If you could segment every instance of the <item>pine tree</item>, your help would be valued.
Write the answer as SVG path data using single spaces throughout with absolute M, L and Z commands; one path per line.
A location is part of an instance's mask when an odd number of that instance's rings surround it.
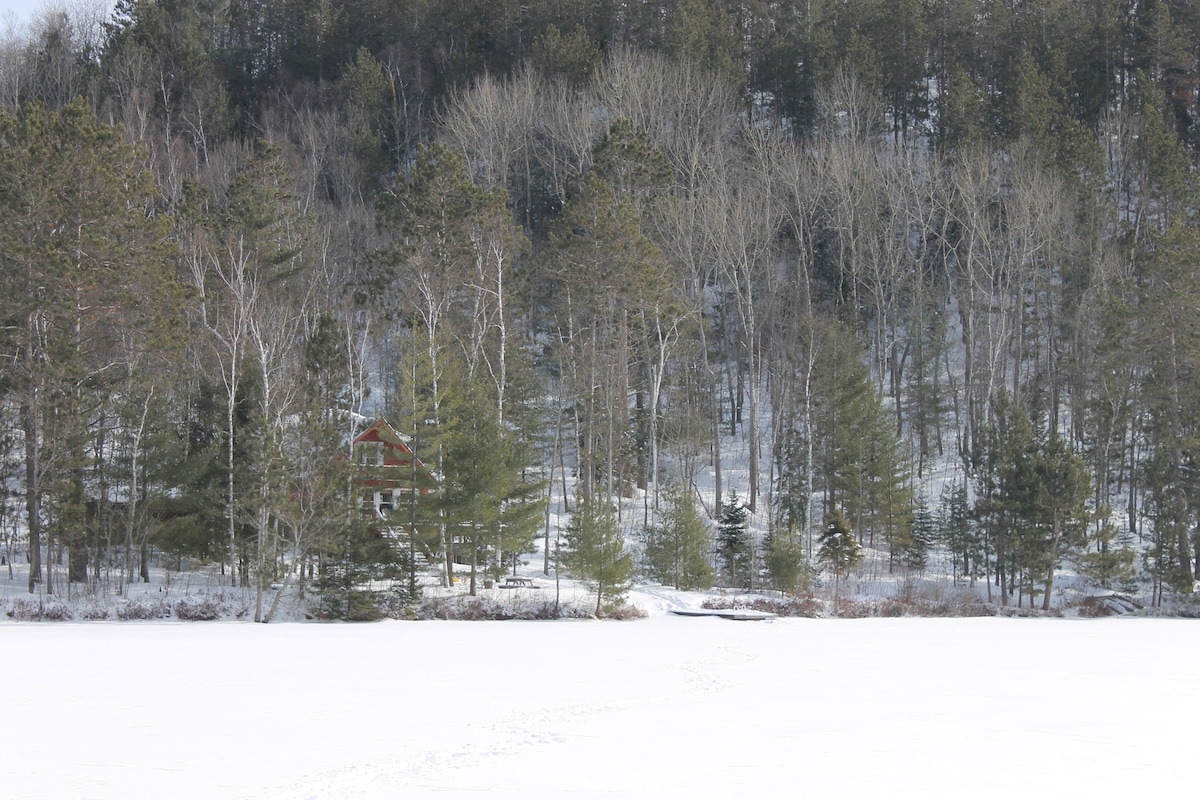
M 803 544 L 794 532 L 775 530 L 765 543 L 764 561 L 774 587 L 778 590 L 793 594 L 804 591 L 810 586 L 812 578 L 812 570 L 805 556 Z
M 448 402 L 448 386 L 455 384 L 446 374 L 446 360 L 430 356 L 444 349 L 440 335 L 431 340 L 421 331 L 410 329 L 397 338 L 396 345 L 400 349 L 396 394 L 388 411 L 398 432 L 408 437 L 408 445 L 416 457 L 410 463 L 412 486 L 419 484 L 419 462 L 439 476 L 443 474 L 445 448 L 451 431 L 444 418 L 443 408 Z M 411 548 L 436 556 L 442 565 L 444 586 L 453 586 L 454 553 L 451 528 L 441 494 L 436 485 L 406 493 L 395 519 L 407 530 Z
M 713 574 L 711 559 L 712 538 L 708 527 L 701 518 L 692 495 L 680 486 L 671 486 L 664 492 L 667 506 L 659 525 L 648 527 L 645 533 L 643 558 L 646 572 L 653 580 L 685 590 L 706 589 L 712 586 Z
M 841 510 L 836 508 L 826 516 L 822 534 L 819 539 L 820 545 L 817 555 L 818 561 L 824 564 L 835 573 L 835 579 L 839 579 L 861 561 L 861 551 L 856 538 Z
M 595 613 L 600 614 L 606 597 L 610 602 L 618 602 L 628 589 L 633 576 L 634 563 L 619 527 L 615 511 L 608 503 L 598 498 L 583 496 L 577 499 L 576 508 L 565 531 L 565 547 L 559 554 L 560 565 L 568 574 L 591 585 L 597 593 Z
M 1055 431 L 1040 430 L 1027 412 L 1002 393 L 995 401 L 996 424 L 984 431 L 973 459 L 978 487 L 977 511 L 992 533 L 996 556 L 996 569 L 1004 603 L 1018 586 L 1034 602 L 1034 595 L 1041 591 L 1043 608 L 1048 610 L 1055 569 L 1063 556 L 1081 546 L 1088 515 L 1085 505 L 1091 491 L 1091 479 L 1082 460 Z
M 666 51 L 679 59 L 684 59 L 703 65 L 717 73 L 722 79 L 736 86 L 745 82 L 741 38 L 736 17 L 729 14 L 724 4 L 713 0 L 680 0 L 667 18 L 663 39 Z
M 357 534 L 351 529 L 363 524 L 354 493 L 347 487 L 360 485 L 355 474 L 357 466 L 347 459 L 344 447 L 344 420 L 327 406 L 314 400 L 301 408 L 282 437 L 280 448 L 283 457 L 281 485 L 283 490 L 276 493 L 270 508 L 273 519 L 272 531 L 281 539 L 276 548 L 283 553 L 286 567 L 270 607 L 260 619 L 267 623 L 273 618 L 281 598 L 294 576 L 298 579 L 301 596 L 306 591 L 307 567 L 331 554 L 335 565 L 342 559 L 350 559 L 358 552 L 364 552 L 375 558 L 374 549 L 358 550 L 347 545 Z M 372 572 L 369 564 L 348 565 L 369 580 L 398 577 L 402 568 L 411 567 L 412 553 L 401 547 L 394 557 L 384 560 L 382 569 Z M 403 596 L 406 601 L 413 602 L 419 597 L 419 589 L 409 570 Z M 395 550 L 401 545 L 388 532 L 375 528 L 372 532 Z
M 824 345 L 829 356 L 821 361 L 814 379 L 820 401 L 817 423 L 822 434 L 821 441 L 829 505 L 840 508 L 854 528 L 873 546 L 878 533 L 888 546 L 890 560 L 904 549 L 909 534 L 912 497 L 910 485 L 910 466 L 902 454 L 894 422 L 884 408 L 872 382 L 853 333 L 838 321 L 828 327 Z
M 961 65 L 955 65 L 948 75 L 938 99 L 937 129 L 936 134 L 939 146 L 948 150 L 959 150 L 977 145 L 984 139 L 987 132 L 987 101 L 973 79 Z
M 1145 442 L 1140 476 L 1154 540 L 1148 552 L 1148 565 L 1155 582 L 1155 603 L 1160 602 L 1164 587 L 1185 593 L 1197 578 L 1196 545 L 1191 541 L 1200 491 L 1195 464 L 1200 457 L 1196 445 L 1200 421 L 1200 404 L 1192 388 L 1200 371 L 1200 324 L 1195 310 L 1200 299 L 1200 283 L 1196 281 L 1195 254 L 1200 243 L 1200 231 L 1194 225 L 1175 220 L 1165 233 L 1152 237 L 1152 250 L 1138 262 L 1138 307 L 1134 326 L 1143 375 L 1137 396 L 1137 433 Z
M 517 397 L 504 424 L 499 419 L 495 383 L 477 373 L 473 377 L 462 354 L 445 347 L 436 374 L 426 349 L 415 344 L 404 353 L 394 414 L 397 424 L 411 436 L 411 446 L 419 458 L 438 472 L 438 483 L 430 492 L 410 494 L 397 519 L 415 532 L 422 548 L 442 553 L 449 577 L 455 558 L 470 565 L 470 594 L 475 595 L 480 571 L 494 580 L 502 574 L 510 558 L 530 550 L 544 511 L 544 483 L 529 477 L 530 468 L 536 461 L 532 443 L 538 418 L 526 406 L 527 397 Z
M 1119 588 L 1123 590 L 1131 584 L 1136 576 L 1136 554 L 1132 547 L 1132 538 L 1128 533 L 1120 534 L 1113 525 L 1105 523 L 1092 535 L 1090 545 L 1095 549 L 1081 555 L 1078 560 L 1080 571 L 1103 588 Z
M 670 266 L 659 247 L 648 237 L 633 197 L 622 195 L 595 169 L 581 178 L 541 253 L 541 261 L 555 339 L 555 349 L 564 372 L 563 388 L 571 395 L 580 428 L 580 484 L 585 495 L 602 486 L 602 493 L 610 496 L 645 475 L 634 460 L 637 432 L 633 430 L 628 400 L 631 393 L 644 398 L 651 388 L 642 383 L 648 370 L 636 368 L 652 360 L 651 350 L 659 343 L 660 322 L 670 326 Z M 645 140 L 625 124 L 614 126 L 614 134 L 596 148 L 601 164 L 634 195 L 658 172 L 657 161 L 640 161 Z
M 57 528 L 67 537 L 70 580 L 86 580 L 90 549 L 82 516 L 89 437 L 97 433 L 91 411 L 102 406 L 107 392 L 133 369 L 142 351 L 167 350 L 177 335 L 182 294 L 173 275 L 169 219 L 155 211 L 159 191 L 142 148 L 128 143 L 120 130 L 100 123 L 81 98 L 55 114 L 32 102 L 13 114 L 0 112 L 0 368 L 1 383 L 19 408 L 26 448 L 25 503 L 30 539 L 29 590 L 42 580 L 42 547 Z M 52 592 L 49 570 L 42 588 Z
M 723 506 L 717 525 L 717 555 L 729 583 L 732 587 L 747 589 L 752 588 L 754 554 L 752 541 L 748 530 L 749 512 L 736 493 L 731 491 L 728 500 Z
M 483 385 L 468 383 L 456 388 L 453 401 L 443 406 L 443 423 L 450 431 L 446 439 L 440 495 L 441 503 L 461 550 L 470 565 L 470 594 L 476 594 L 477 574 L 482 565 L 493 580 L 502 574 L 507 558 L 529 551 L 538 529 L 542 510 L 544 484 L 525 480 L 523 474 L 533 459 L 511 430 L 500 425 L 494 405 L 487 396 Z
M 320 600 L 320 613 L 324 618 L 357 621 L 376 620 L 395 612 L 398 606 L 409 605 L 415 598 L 409 594 L 409 583 L 404 579 L 408 573 L 407 552 L 395 547 L 393 541 L 370 528 L 362 518 L 353 519 L 330 540 L 316 585 Z M 374 588 L 371 582 L 376 582 L 388 588 Z
M 528 63 L 543 76 L 551 80 L 560 80 L 573 87 L 582 87 L 591 79 L 602 54 L 599 43 L 592 38 L 581 24 L 566 32 L 555 26 L 551 26 L 534 41 Z
M 1041 530 L 1040 559 L 1030 568 L 1037 569 L 1044 575 L 1043 610 L 1049 610 L 1055 571 L 1063 557 L 1078 550 L 1084 543 L 1085 528 L 1090 517 L 1085 505 L 1091 494 L 1091 478 L 1081 457 L 1070 448 L 1064 439 L 1055 432 L 1048 432 L 1040 443 L 1034 468 L 1037 488 L 1033 515 L 1038 523 L 1036 529 Z

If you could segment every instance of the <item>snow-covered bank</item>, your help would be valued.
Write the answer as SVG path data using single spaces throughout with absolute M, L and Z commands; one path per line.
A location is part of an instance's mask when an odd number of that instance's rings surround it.
M 0 632 L 6 654 L 2 793 L 6 798 L 252 798 L 286 800 L 302 798 L 539 797 L 772 797 L 979 796 L 1122 797 L 1190 794 L 1194 735 L 1188 712 L 1200 702 L 1200 627 L 1178 620 L 871 619 L 746 622 L 654 616 L 639 622 L 402 623 L 257 626 L 225 623 L 82 623 L 5 625 Z

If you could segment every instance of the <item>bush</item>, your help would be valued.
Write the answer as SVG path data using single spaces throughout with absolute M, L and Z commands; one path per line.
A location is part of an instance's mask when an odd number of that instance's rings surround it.
M 1017 607 L 1011 606 L 1004 606 L 994 610 L 993 615 L 997 615 L 1012 618 L 1030 618 L 1053 617 L 1063 617 L 1061 610 L 1055 609 L 1048 611 L 1043 611 L 1039 608 L 1031 608 L 1024 606 Z
M 108 607 L 96 604 L 89 604 L 79 611 L 79 619 L 91 621 L 97 621 L 108 620 L 110 617 L 110 611 Z
M 749 609 L 789 617 L 821 618 L 826 617 L 852 618 L 887 617 L 961 617 L 994 616 L 999 612 L 996 608 L 988 605 L 969 593 L 960 593 L 940 598 L 922 598 L 907 594 L 890 598 L 877 598 L 857 601 L 844 599 L 835 607 L 832 603 L 810 596 L 774 598 L 754 597 L 715 598 L 704 603 L 703 608 L 716 610 Z
M 174 608 L 175 615 L 178 619 L 188 621 L 208 621 L 220 619 L 222 610 L 218 602 L 210 598 L 204 598 L 184 598 L 176 601 Z
M 18 598 L 12 602 L 12 606 L 7 612 L 8 617 L 18 621 L 64 621 L 71 620 L 73 616 L 71 609 L 62 603 L 54 602 L 44 603 L 37 601 Z
M 720 598 L 706 601 L 702 608 L 716 610 L 738 610 L 745 609 L 774 614 L 783 617 L 794 617 L 817 618 L 827 616 L 823 602 L 810 596 L 800 597 L 766 598 L 762 597 L 742 598 Z
M 140 599 L 129 600 L 118 606 L 116 613 L 119 620 L 145 620 L 169 618 L 172 612 L 169 604 L 163 600 L 155 598 L 138 598 Z
M 494 601 L 477 598 L 462 600 L 443 598 L 425 600 L 418 610 L 418 618 L 423 619 L 437 619 L 466 621 L 507 620 L 514 618 L 513 614 L 503 605 Z
M 491 621 L 502 620 L 547 620 L 569 618 L 590 618 L 589 612 L 574 606 L 560 605 L 557 609 L 552 601 L 533 601 L 525 603 L 500 602 L 487 598 L 441 598 L 427 598 L 416 611 L 415 618 L 423 620 Z
M 605 619 L 622 620 L 638 619 L 645 618 L 647 615 L 645 611 L 634 605 L 623 603 L 609 603 L 602 608 L 598 618 Z

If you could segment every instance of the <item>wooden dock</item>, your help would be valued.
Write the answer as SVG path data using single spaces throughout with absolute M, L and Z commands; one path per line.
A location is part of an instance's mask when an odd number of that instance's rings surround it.
M 743 621 L 756 621 L 772 619 L 776 617 L 774 613 L 745 609 L 670 609 L 669 613 L 679 616 L 692 617 L 716 617 L 724 619 Z

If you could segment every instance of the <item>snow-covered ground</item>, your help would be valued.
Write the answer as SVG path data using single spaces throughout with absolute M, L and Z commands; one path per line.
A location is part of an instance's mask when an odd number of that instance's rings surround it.
M 70 798 L 254 798 L 593 797 L 1010 797 L 1095 798 L 1189 796 L 1194 790 L 1195 708 L 1200 707 L 1200 627 L 1185 620 L 911 619 L 729 621 L 658 614 L 631 622 L 387 622 L 375 624 L 119 623 L 8 624 L 0 628 L 5 655 L 0 795 L 11 800 Z

